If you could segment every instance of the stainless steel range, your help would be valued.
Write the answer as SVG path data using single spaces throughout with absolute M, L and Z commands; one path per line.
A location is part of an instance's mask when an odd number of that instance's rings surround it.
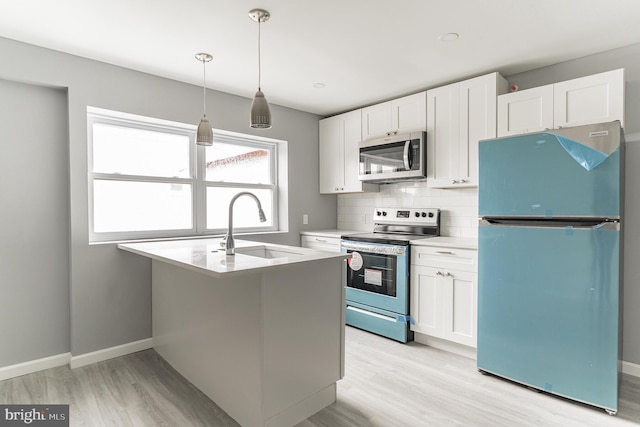
M 353 326 L 402 342 L 412 341 L 413 334 L 409 327 L 410 267 L 410 241 L 438 236 L 440 232 L 440 210 L 431 208 L 376 208 L 374 212 L 374 224 L 373 233 L 345 235 L 341 236 L 341 251 L 352 254 L 347 270 L 346 307 L 346 324 Z

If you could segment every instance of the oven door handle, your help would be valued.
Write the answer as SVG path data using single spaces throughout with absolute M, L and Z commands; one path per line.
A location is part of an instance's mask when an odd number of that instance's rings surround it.
M 393 245 L 383 245 L 371 244 L 348 241 L 341 241 L 341 246 L 343 249 L 356 250 L 354 251 L 373 253 L 391 255 L 396 255 L 401 256 L 406 254 L 408 248 L 407 246 Z

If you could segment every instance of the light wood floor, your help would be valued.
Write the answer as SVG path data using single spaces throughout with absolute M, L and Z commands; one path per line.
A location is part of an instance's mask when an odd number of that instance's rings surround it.
M 623 375 L 618 416 L 610 416 L 599 410 L 534 391 L 491 376 L 480 375 L 475 366 L 475 361 L 414 343 L 406 345 L 347 327 L 346 376 L 338 384 L 338 401 L 301 423 L 296 427 L 342 427 L 509 426 L 581 426 L 640 426 L 640 378 Z M 35 404 L 70 403 L 71 426 L 181 426 L 238 426 L 236 422 L 177 373 L 152 349 L 73 370 L 60 367 L 0 382 L 0 403 Z

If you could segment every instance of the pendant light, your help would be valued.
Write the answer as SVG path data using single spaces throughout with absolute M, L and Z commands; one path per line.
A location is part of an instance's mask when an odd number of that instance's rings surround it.
M 196 145 L 209 146 L 213 145 L 213 131 L 210 123 L 206 116 L 206 63 L 211 61 L 213 59 L 212 55 L 205 53 L 197 53 L 195 56 L 197 60 L 203 63 L 203 116 L 197 129 Z
M 250 126 L 253 128 L 267 129 L 272 127 L 271 120 L 271 114 L 269 105 L 261 89 L 261 64 L 260 31 L 260 24 L 267 21 L 270 17 L 270 13 L 268 11 L 261 9 L 254 9 L 249 12 L 249 17 L 258 23 L 258 90 L 255 95 L 251 108 Z

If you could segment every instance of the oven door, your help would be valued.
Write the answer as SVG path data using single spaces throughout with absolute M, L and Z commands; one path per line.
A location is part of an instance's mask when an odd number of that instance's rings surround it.
M 402 245 L 394 245 L 375 243 L 346 241 L 342 240 L 341 245 L 342 251 L 352 255 L 348 262 L 346 285 L 346 300 L 389 311 L 404 315 L 409 314 L 409 280 L 408 275 L 409 247 Z

